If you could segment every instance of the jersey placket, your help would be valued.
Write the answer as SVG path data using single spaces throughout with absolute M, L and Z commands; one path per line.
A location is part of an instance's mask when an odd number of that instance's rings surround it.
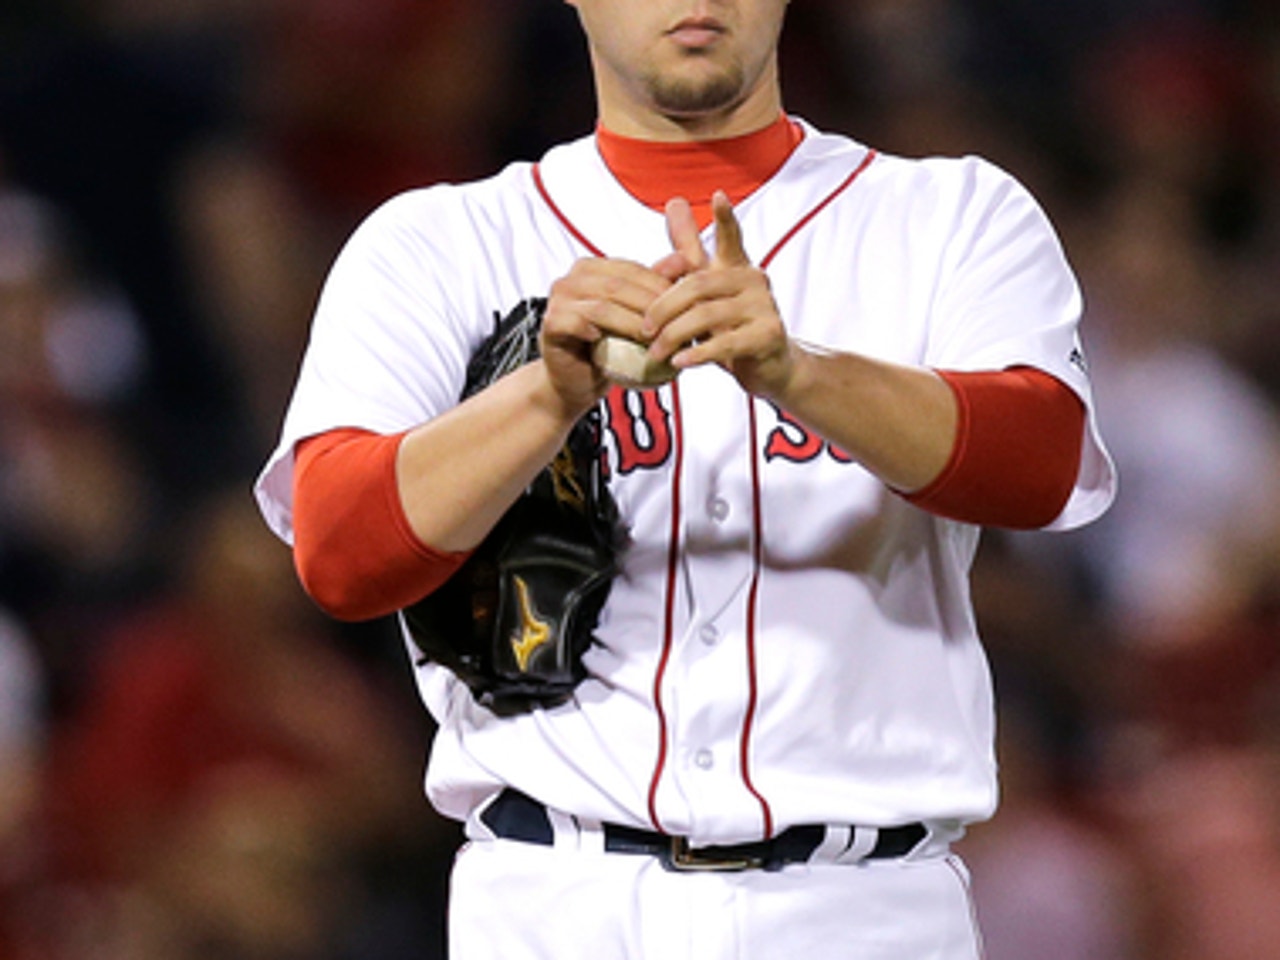
M 682 434 L 685 446 L 680 481 L 682 509 L 670 652 L 657 690 L 665 720 L 666 763 L 657 773 L 655 812 L 662 828 L 696 836 L 737 834 L 747 838 L 764 834 L 769 821 L 751 787 L 743 759 L 753 695 L 750 641 L 752 588 L 757 571 L 754 545 L 756 521 L 752 431 L 743 397 L 725 373 L 717 369 L 687 371 L 683 377 Z

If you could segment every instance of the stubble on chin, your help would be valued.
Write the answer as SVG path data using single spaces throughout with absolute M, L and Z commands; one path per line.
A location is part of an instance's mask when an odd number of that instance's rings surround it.
M 643 79 L 653 103 L 660 112 L 672 116 L 695 116 L 724 111 L 736 104 L 742 96 L 744 81 L 743 69 L 736 64 L 707 77 L 691 78 L 653 72 Z

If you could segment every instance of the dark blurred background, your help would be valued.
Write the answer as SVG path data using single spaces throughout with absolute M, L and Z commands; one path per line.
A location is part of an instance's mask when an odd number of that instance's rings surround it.
M 0 11 L 0 958 L 15 960 L 422 960 L 442 956 L 443 888 L 458 830 L 429 811 L 419 785 L 430 729 L 390 622 L 340 626 L 319 616 L 295 584 L 287 550 L 266 532 L 249 498 L 252 479 L 274 442 L 324 271 L 348 232 L 377 202 L 406 187 L 481 176 L 592 129 L 593 106 L 583 44 L 571 10 L 557 0 L 6 0 Z M 1262 960 L 1280 956 L 1280 629 L 1277 613 L 1280 530 L 1280 12 L 1273 0 L 794 0 L 782 56 L 788 109 L 892 153 L 983 153 L 1033 188 L 1059 228 L 1087 295 L 1086 332 L 1101 418 L 1122 474 L 1121 497 L 1105 521 L 1077 534 L 987 535 L 974 580 L 1000 698 L 1004 809 L 964 841 L 990 960 Z

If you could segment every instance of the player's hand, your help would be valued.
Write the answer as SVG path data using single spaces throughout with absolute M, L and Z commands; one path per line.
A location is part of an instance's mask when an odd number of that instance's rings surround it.
M 607 333 L 648 342 L 642 330 L 645 313 L 658 297 L 669 290 L 676 279 L 691 269 L 682 253 L 675 251 L 650 268 L 630 261 L 595 257 L 578 260 L 567 274 L 552 285 L 542 323 L 540 349 L 551 383 L 571 415 L 580 415 L 604 394 L 610 384 L 591 359 L 591 346 Z
M 669 203 L 666 211 L 669 231 L 677 261 L 690 267 L 677 282 L 655 299 L 645 313 L 641 327 L 642 339 L 651 340 L 650 355 L 655 360 L 668 359 L 678 369 L 715 362 L 732 374 L 747 391 L 770 398 L 782 394 L 791 377 L 795 361 L 792 344 L 777 309 L 766 274 L 752 264 L 744 249 L 740 227 L 728 197 L 719 190 L 711 200 L 716 229 L 714 256 L 706 256 L 688 202 L 678 197 Z

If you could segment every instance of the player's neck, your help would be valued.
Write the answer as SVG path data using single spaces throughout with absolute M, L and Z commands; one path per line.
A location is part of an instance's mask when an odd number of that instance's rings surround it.
M 711 219 L 710 199 L 715 190 L 723 189 L 735 205 L 753 192 L 777 172 L 804 136 L 798 124 L 779 111 L 768 125 L 744 135 L 723 139 L 703 141 L 670 142 L 624 136 L 610 129 L 602 122 L 597 129 L 596 139 L 602 158 L 622 186 L 640 202 L 660 211 L 672 196 L 683 196 L 692 204 L 699 226 L 704 227 Z

